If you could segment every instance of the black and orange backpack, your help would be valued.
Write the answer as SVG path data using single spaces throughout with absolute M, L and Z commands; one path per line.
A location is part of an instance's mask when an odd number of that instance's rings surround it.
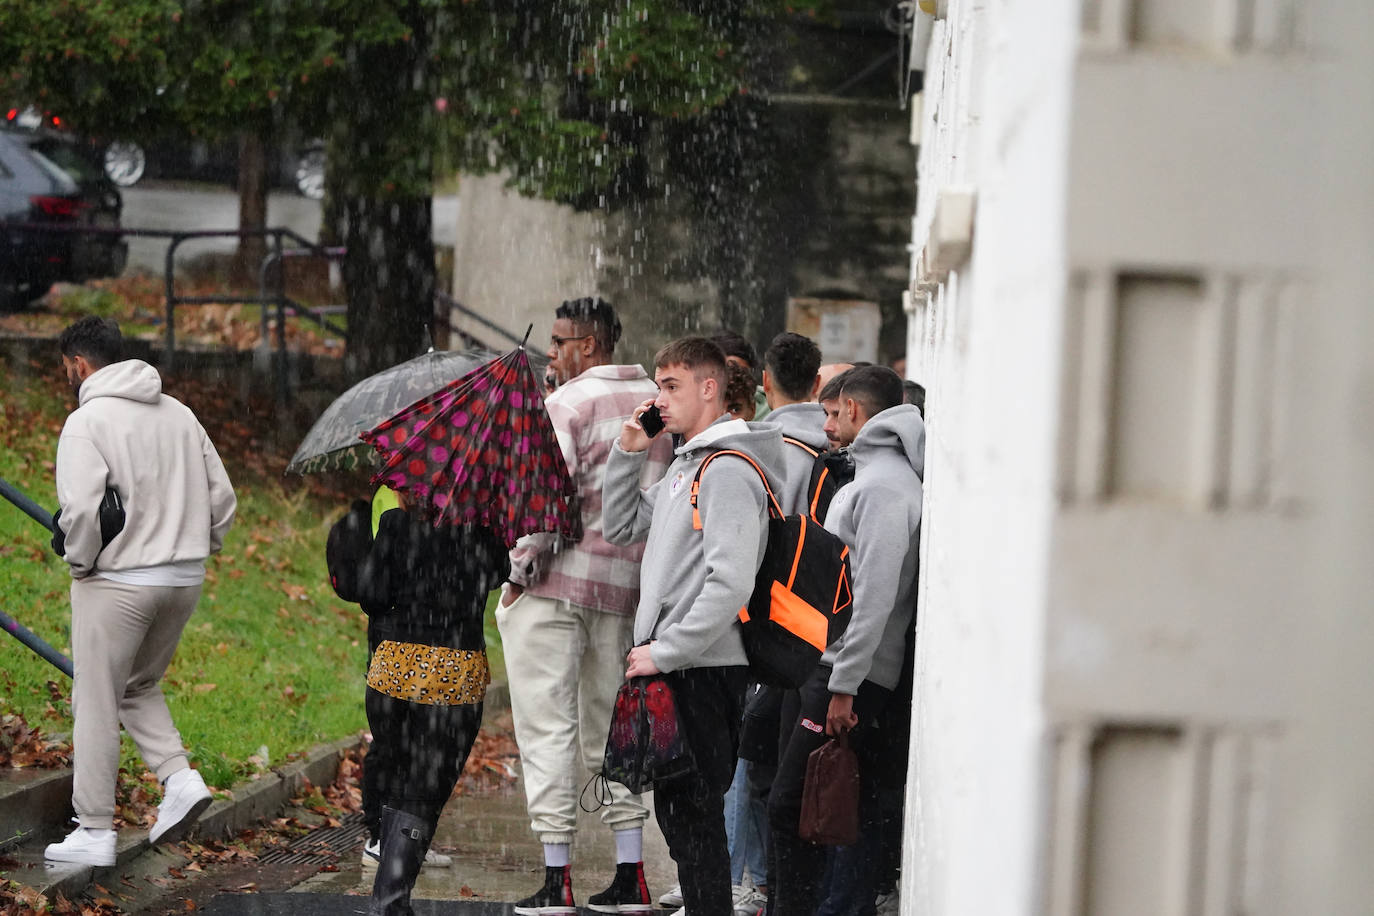
M 826 647 L 842 635 L 852 615 L 852 593 L 847 546 L 806 512 L 786 517 L 763 472 L 755 460 L 740 450 L 720 450 L 706 457 L 698 468 L 690 490 L 694 529 L 702 528 L 697 504 L 703 471 L 712 461 L 725 455 L 745 459 L 763 480 L 768 502 L 769 524 L 766 548 L 748 605 L 740 610 L 741 632 L 753 679 L 765 684 L 788 688 L 798 688 L 812 674 Z

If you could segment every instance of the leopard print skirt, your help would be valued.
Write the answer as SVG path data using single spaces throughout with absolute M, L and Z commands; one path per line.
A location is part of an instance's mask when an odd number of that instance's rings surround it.
M 481 703 L 491 679 L 485 650 L 464 650 L 385 640 L 377 648 L 372 657 L 367 676 L 367 686 L 387 696 L 419 704 L 442 706 Z

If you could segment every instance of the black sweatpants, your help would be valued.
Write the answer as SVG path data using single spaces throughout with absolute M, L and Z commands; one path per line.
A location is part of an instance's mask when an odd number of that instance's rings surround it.
M 809 681 L 784 699 L 782 711 L 783 732 L 777 772 L 769 798 L 770 846 L 770 900 L 773 916 L 813 916 L 819 904 L 820 884 L 825 870 L 826 847 L 800 840 L 798 831 L 808 755 L 826 743 L 825 724 L 831 696 L 828 685 L 831 668 L 819 665 Z M 891 692 L 866 680 L 860 687 L 853 706 L 860 725 L 849 736 L 859 760 L 863 795 L 868 796 L 876 790 L 873 755 L 876 749 L 871 731 Z
M 483 703 L 444 706 L 420 704 L 390 697 L 369 687 L 366 691 L 365 709 L 374 740 L 364 767 L 373 769 L 370 778 L 375 789 L 376 810 L 386 806 L 407 812 L 426 821 L 432 831 L 446 802 L 452 793 L 480 728 Z M 374 757 L 379 748 L 384 753 Z
M 696 763 L 693 772 L 674 779 L 658 781 L 653 785 L 655 815 L 677 867 L 685 909 L 690 916 L 731 916 L 733 909 L 729 852 L 726 838 L 723 801 L 733 779 L 748 668 L 741 666 L 684 669 L 664 675 L 674 694 L 681 723 Z

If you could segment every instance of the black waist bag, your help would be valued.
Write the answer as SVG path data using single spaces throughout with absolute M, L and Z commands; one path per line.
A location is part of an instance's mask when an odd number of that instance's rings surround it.
M 842 635 L 853 613 L 847 545 L 808 515 L 785 516 L 762 470 L 752 458 L 739 450 L 720 450 L 706 457 L 698 468 L 691 487 L 694 528 L 702 528 L 697 505 L 703 472 L 712 461 L 726 455 L 744 458 L 762 478 L 768 499 L 769 525 L 766 548 L 748 605 L 740 610 L 741 633 L 753 678 L 761 683 L 786 688 L 799 688 L 813 671 L 826 647 Z

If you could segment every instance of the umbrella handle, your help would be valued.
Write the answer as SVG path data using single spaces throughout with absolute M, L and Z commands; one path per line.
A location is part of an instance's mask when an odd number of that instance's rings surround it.
M 524 349 L 531 333 L 533 328 L 532 322 L 527 328 L 527 330 L 520 344 L 520 348 Z

